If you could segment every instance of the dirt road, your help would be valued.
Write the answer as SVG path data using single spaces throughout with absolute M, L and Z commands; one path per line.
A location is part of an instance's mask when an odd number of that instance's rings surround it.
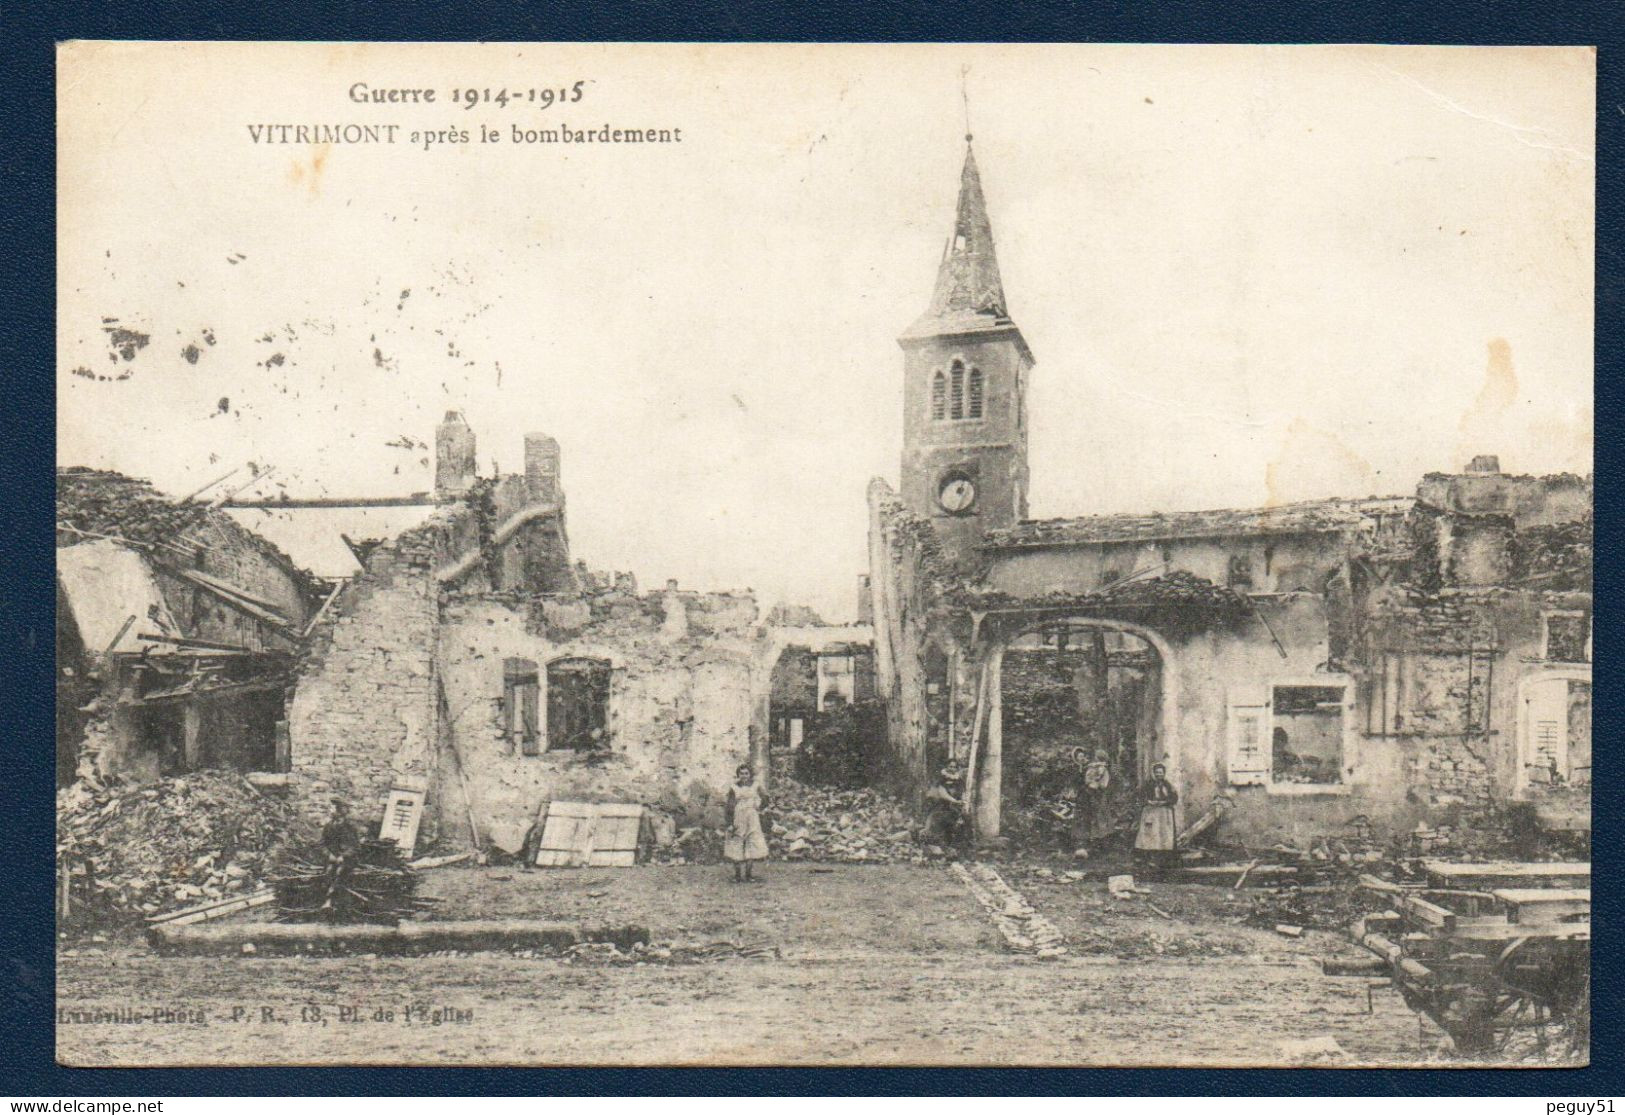
M 777 947 L 778 959 L 733 959 L 701 964 L 615 963 L 495 954 L 413 958 L 157 958 L 136 942 L 80 950 L 59 960 L 59 1059 L 77 1065 L 399 1063 L 448 1064 L 912 1064 L 1247 1065 L 1283 1063 L 1281 1043 L 1330 1035 L 1354 1064 L 1436 1063 L 1442 1036 L 1385 988 L 1368 994 L 1370 980 L 1322 976 L 1317 958 L 1354 949 L 1328 933 L 1287 940 L 1196 910 L 1169 921 L 1150 911 L 1103 909 L 1078 918 L 1099 884 L 1046 894 L 1042 903 L 1086 954 L 1046 961 L 1008 953 L 975 900 L 941 867 L 775 865 L 766 884 L 734 887 L 710 869 L 685 868 L 525 873 L 484 869 L 441 871 L 428 887 L 450 917 L 549 916 L 604 923 L 639 919 L 660 940 L 681 944 L 721 940 Z M 1157 905 L 1186 911 L 1223 896 L 1167 887 Z M 1162 955 L 1144 945 L 1152 934 L 1169 942 Z M 158 1012 L 156 1020 L 120 1021 L 132 1013 Z M 1115 934 L 1123 955 L 1104 955 Z

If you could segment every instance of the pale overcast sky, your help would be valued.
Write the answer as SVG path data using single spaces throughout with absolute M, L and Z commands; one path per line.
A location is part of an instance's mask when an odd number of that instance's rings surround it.
M 1331 47 L 69 46 L 60 72 L 59 461 L 120 469 L 181 495 L 248 459 L 278 469 L 263 494 L 394 496 L 431 487 L 433 427 L 448 408 L 464 409 L 478 437 L 481 469 L 519 470 L 528 429 L 560 439 L 575 552 L 597 567 L 634 570 L 646 585 L 755 589 L 764 608 L 789 599 L 850 619 L 865 558 L 865 483 L 875 474 L 895 483 L 902 425 L 900 332 L 925 308 L 952 216 L 964 143 L 961 68 L 1009 305 L 1037 357 L 1032 393 L 1032 514 L 1043 517 L 1412 491 L 1419 475 L 1495 451 L 1508 471 L 1590 471 L 1592 446 L 1594 56 L 1590 50 Z M 399 123 L 396 146 L 253 145 L 249 123 Z M 515 146 L 511 126 L 681 127 L 682 142 L 656 146 Z M 447 104 L 451 87 L 565 87 L 580 79 L 582 99 L 563 106 Z M 351 104 L 353 82 L 440 90 L 434 106 Z M 504 140 L 412 149 L 408 132 L 484 125 Z M 104 318 L 152 337 L 131 361 L 113 360 Z

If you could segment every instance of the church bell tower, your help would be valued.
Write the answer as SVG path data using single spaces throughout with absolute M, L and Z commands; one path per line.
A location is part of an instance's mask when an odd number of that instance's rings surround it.
M 1027 515 L 1028 468 L 1026 394 L 1034 356 L 1008 313 L 977 165 L 968 135 L 954 227 L 945 247 L 929 309 L 898 340 L 904 352 L 904 440 L 901 469 L 901 495 L 907 507 L 934 524 L 947 555 L 962 568 L 972 563 L 983 532 L 1012 526 Z

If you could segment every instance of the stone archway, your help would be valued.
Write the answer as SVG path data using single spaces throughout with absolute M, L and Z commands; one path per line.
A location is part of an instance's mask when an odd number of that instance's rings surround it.
M 1021 644 L 1035 634 L 1063 629 L 1081 636 L 1108 633 L 1137 640 L 1151 656 L 1155 671 L 1154 709 L 1149 716 L 1149 723 L 1137 734 L 1132 767 L 1123 773 L 1138 782 L 1155 762 L 1165 763 L 1170 781 L 1180 785 L 1180 757 L 1176 742 L 1174 722 L 1179 696 L 1172 648 L 1158 633 L 1144 626 L 1082 614 L 1056 614 L 1006 621 L 984 654 L 983 692 L 988 706 L 973 747 L 975 790 L 974 821 L 979 838 L 998 837 L 1004 827 L 1006 796 L 1006 713 L 1005 674 L 1008 654 L 1021 652 Z
M 783 654 L 791 648 L 803 648 L 815 654 L 843 645 L 874 646 L 874 628 L 866 624 L 824 626 L 774 625 L 760 629 L 752 661 L 752 716 L 750 730 L 752 763 L 765 779 L 771 775 L 771 708 L 774 669 Z

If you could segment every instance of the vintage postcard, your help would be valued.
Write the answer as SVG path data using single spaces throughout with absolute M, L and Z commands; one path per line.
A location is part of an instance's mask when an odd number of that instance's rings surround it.
M 1589 1061 L 1595 55 L 1591 48 L 67 42 L 58 50 L 57 1052 L 66 1065 L 678 1065 L 1513 1066 Z

